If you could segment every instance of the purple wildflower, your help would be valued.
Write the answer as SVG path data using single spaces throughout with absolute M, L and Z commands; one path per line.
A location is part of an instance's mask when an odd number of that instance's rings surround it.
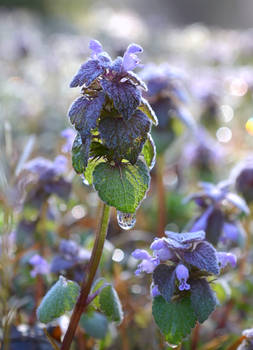
M 130 71 L 136 68 L 140 62 L 140 60 L 137 55 L 138 54 L 143 52 L 143 51 L 142 47 L 136 44 L 130 44 L 125 52 L 123 56 L 122 65 L 122 71 Z
M 102 53 L 103 52 L 103 48 L 100 42 L 96 40 L 92 39 L 89 43 L 89 47 L 92 51 L 91 57 L 94 58 L 96 58 L 98 54 Z
M 59 254 L 55 256 L 51 264 L 51 272 L 56 273 L 57 273 L 63 270 L 67 270 L 71 269 L 75 267 L 76 268 L 80 265 L 86 262 L 90 259 L 90 253 L 88 250 L 84 249 L 78 245 L 75 241 L 71 240 L 67 240 L 63 239 L 60 243 L 59 250 Z
M 49 264 L 47 262 L 44 258 L 37 254 L 36 253 L 29 261 L 29 263 L 33 266 L 33 270 L 30 273 L 32 277 L 36 277 L 39 273 L 41 275 L 48 274 L 50 270 L 49 268 Z
M 160 295 L 162 294 L 160 293 L 157 285 L 151 285 L 151 295 L 153 298 Z
M 230 192 L 229 188 L 231 184 L 229 181 L 219 183 L 216 185 L 206 182 L 200 184 L 203 190 L 192 195 L 187 198 L 185 201 L 194 200 L 201 209 L 202 213 L 195 221 L 191 227 L 191 231 L 199 230 L 203 229 L 206 233 L 207 240 L 214 244 L 218 243 L 219 239 L 222 239 L 231 237 L 231 240 L 237 240 L 239 233 L 236 229 L 237 224 L 235 220 L 231 221 L 230 217 L 225 209 L 228 204 L 231 206 L 235 207 L 241 212 L 249 215 L 249 209 L 245 201 L 241 197 L 234 193 Z
M 150 247 L 151 251 L 152 249 L 154 253 L 154 255 L 162 261 L 164 261 L 172 259 L 174 255 L 172 250 L 167 246 L 166 242 L 162 239 L 156 238 L 153 242 Z
M 235 267 L 237 262 L 237 258 L 233 253 L 219 252 L 217 254 L 219 263 L 221 267 L 222 268 L 226 267 L 229 263 L 233 268 Z
M 182 264 L 178 264 L 180 265 L 177 265 L 176 270 L 175 270 L 177 278 L 179 282 L 179 287 L 178 287 L 180 291 L 187 290 L 191 289 L 190 288 L 190 286 L 187 282 L 187 281 L 189 277 L 189 272 L 186 266 Z
M 76 136 L 76 132 L 71 128 L 67 128 L 61 132 L 61 136 L 66 140 L 65 144 L 62 147 L 62 152 L 67 153 L 69 153 L 71 151 L 74 140 Z
M 135 274 L 138 275 L 143 272 L 147 273 L 149 274 L 153 272 L 155 268 L 160 262 L 158 258 L 155 258 L 150 255 L 147 251 L 140 249 L 136 249 L 133 253 L 132 251 L 132 255 L 135 259 L 142 260 L 142 261 L 138 266 L 137 270 L 136 270 Z

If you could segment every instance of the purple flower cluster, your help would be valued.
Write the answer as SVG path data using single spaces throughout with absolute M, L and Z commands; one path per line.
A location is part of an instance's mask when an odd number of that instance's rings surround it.
M 36 177 L 34 186 L 32 186 L 31 190 L 27 194 L 26 204 L 27 202 L 39 208 L 42 204 L 45 199 L 51 194 L 55 194 L 64 199 L 68 198 L 71 188 L 71 184 L 64 179 L 63 175 L 67 169 L 67 158 L 62 155 L 58 155 L 53 161 L 42 157 L 35 158 L 25 164 L 24 170 L 28 171 Z
M 122 57 L 118 57 L 114 60 L 104 51 L 102 46 L 97 40 L 91 40 L 89 46 L 91 50 L 91 57 L 80 68 L 70 83 L 70 87 L 82 87 L 82 96 L 76 99 L 72 104 L 68 113 L 71 122 L 75 127 L 78 132 L 72 148 L 72 161 L 74 169 L 78 173 L 83 173 L 88 163 L 89 158 L 100 158 L 120 164 L 123 159 L 128 160 L 130 163 L 135 164 L 147 138 L 151 127 L 151 121 L 156 122 L 156 118 L 151 108 L 146 100 L 142 98 L 141 88 L 146 90 L 146 85 L 132 70 L 138 66 L 140 61 L 138 56 L 143 50 L 138 44 L 130 44 Z
M 215 185 L 211 183 L 204 182 L 201 183 L 202 191 L 189 196 L 185 201 L 193 200 L 202 209 L 202 214 L 196 219 L 191 228 L 191 231 L 201 230 L 205 230 L 207 240 L 216 245 L 219 240 L 225 242 L 230 240 L 234 242 L 237 242 L 243 239 L 244 233 L 237 218 L 240 213 L 249 214 L 249 209 L 245 201 L 241 197 L 234 193 L 230 192 L 230 182 L 220 182 L 219 184 Z M 235 208 L 237 212 L 235 214 Z
M 44 258 L 37 254 L 35 255 L 33 255 L 29 261 L 29 262 L 33 267 L 33 268 L 30 274 L 31 274 L 32 277 L 36 277 L 38 275 L 45 275 L 49 273 L 50 271 L 50 267 L 48 263 Z
M 75 241 L 71 240 L 67 240 L 63 239 L 60 243 L 59 248 L 59 252 L 53 259 L 51 263 L 50 270 L 53 273 L 59 273 L 65 271 L 71 274 L 73 273 L 73 278 L 78 281 L 82 280 L 83 269 L 83 265 L 89 261 L 90 257 L 90 252 L 87 250 L 79 246 Z
M 143 272 L 153 275 L 153 283 L 151 292 L 152 296 L 162 295 L 168 302 L 173 295 L 183 291 L 187 291 L 191 289 L 191 282 L 200 278 L 202 279 L 209 275 L 219 275 L 221 269 L 228 264 L 235 268 L 236 263 L 236 257 L 233 253 L 218 252 L 210 243 L 205 240 L 205 231 L 177 233 L 169 231 L 165 231 L 166 237 L 160 238 L 155 238 L 150 247 L 151 251 L 154 251 L 152 255 L 145 250 L 141 249 L 136 249 L 132 254 L 133 257 L 142 261 L 138 266 L 136 272 L 136 276 Z
M 178 70 L 176 70 L 166 64 L 158 66 L 151 64 L 145 67 L 141 73 L 142 78 L 147 82 L 148 91 L 144 95 L 150 103 L 158 118 L 159 124 L 158 128 L 162 130 L 167 129 L 171 122 L 171 117 L 175 116 L 181 120 L 185 124 L 189 127 L 194 127 L 194 121 L 188 111 L 183 106 L 188 100 L 187 94 L 183 85 L 184 73 Z

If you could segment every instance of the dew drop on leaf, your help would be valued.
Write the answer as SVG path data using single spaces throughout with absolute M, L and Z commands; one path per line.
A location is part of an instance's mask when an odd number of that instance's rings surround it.
M 89 183 L 86 179 L 84 175 L 85 174 L 81 174 L 80 176 L 84 185 L 89 186 Z
M 117 211 L 117 220 L 120 227 L 125 230 L 129 230 L 133 228 L 136 222 L 136 214 L 134 213 L 124 213 L 120 211 Z

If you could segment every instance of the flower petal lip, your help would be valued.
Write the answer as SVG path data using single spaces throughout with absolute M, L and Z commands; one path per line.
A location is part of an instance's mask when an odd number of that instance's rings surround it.
M 150 259 L 151 257 L 150 255 L 146 250 L 142 249 L 137 249 L 133 251 L 131 255 L 136 259 L 141 260 L 146 259 Z

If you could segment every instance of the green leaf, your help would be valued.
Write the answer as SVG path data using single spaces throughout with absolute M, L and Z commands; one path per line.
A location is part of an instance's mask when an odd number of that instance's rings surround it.
M 106 280 L 104 278 L 100 278 L 96 280 L 93 285 L 91 293 L 93 294 L 94 293 L 106 283 Z M 96 309 L 99 309 L 100 308 L 99 299 L 99 294 L 92 302 L 92 303 Z
M 156 153 L 156 148 L 153 140 L 151 135 L 149 134 L 148 133 L 148 137 L 143 147 L 142 152 L 143 155 L 147 165 L 151 171 L 155 163 Z
M 87 166 L 84 172 L 84 176 L 87 181 L 88 181 L 89 185 L 92 185 L 93 183 L 93 172 L 95 168 L 99 163 L 104 162 L 104 160 L 102 158 L 96 159 L 89 158 Z
M 175 288 L 175 267 L 170 266 L 163 264 L 159 264 L 154 271 L 153 276 L 154 284 L 158 286 L 158 289 L 161 294 L 167 302 L 170 302 L 172 296 L 173 296 Z
M 154 297 L 152 311 L 156 323 L 164 335 L 166 340 L 171 344 L 179 344 L 183 338 L 190 334 L 191 330 L 195 325 L 196 321 L 196 316 L 192 307 L 190 297 L 186 296 L 178 300 L 167 303 L 162 296 Z
M 149 189 L 150 178 L 148 170 L 145 164 L 139 159 L 134 166 L 128 163 L 123 163 L 119 166 L 113 166 L 107 163 L 101 163 L 96 166 L 93 175 L 93 183 L 96 190 L 97 190 L 100 197 L 105 203 L 125 213 L 134 213 L 144 198 L 148 189 Z
M 84 144 L 83 142 L 80 134 L 77 134 L 77 135 L 74 141 L 72 149 L 72 164 L 74 169 L 78 174 L 83 173 L 87 165 L 89 156 L 91 137 L 90 135 L 86 136 Z
M 116 291 L 112 286 L 113 285 L 109 285 L 105 287 L 104 287 L 101 292 L 100 291 L 99 298 L 100 310 L 107 316 L 109 320 L 114 321 L 120 324 L 123 319 L 123 313 L 121 303 L 119 299 L 118 295 Z
M 87 313 L 83 314 L 80 320 L 80 324 L 84 329 L 87 334 L 92 337 L 98 339 L 104 339 L 108 330 L 108 322 L 107 317 L 102 314 L 97 312 L 93 312 L 91 313 Z
M 80 288 L 78 284 L 72 281 L 68 280 L 62 276 L 60 276 L 58 281 L 54 284 L 44 297 L 40 305 L 37 310 L 37 317 L 40 322 L 44 323 L 48 323 L 64 314 L 67 311 L 71 311 L 75 304 L 79 294 Z
M 199 322 L 202 323 L 205 321 L 214 310 L 217 304 L 217 301 L 216 296 L 214 292 L 211 288 L 209 284 L 206 280 L 202 278 L 203 279 L 192 280 L 189 282 L 191 287 L 191 300 L 192 306 Z
M 152 121 L 155 126 L 159 125 L 158 124 L 158 120 L 154 111 L 147 100 L 144 97 L 143 99 L 142 97 L 140 106 L 137 108 L 139 109 L 144 113 L 145 113 L 148 118 Z

